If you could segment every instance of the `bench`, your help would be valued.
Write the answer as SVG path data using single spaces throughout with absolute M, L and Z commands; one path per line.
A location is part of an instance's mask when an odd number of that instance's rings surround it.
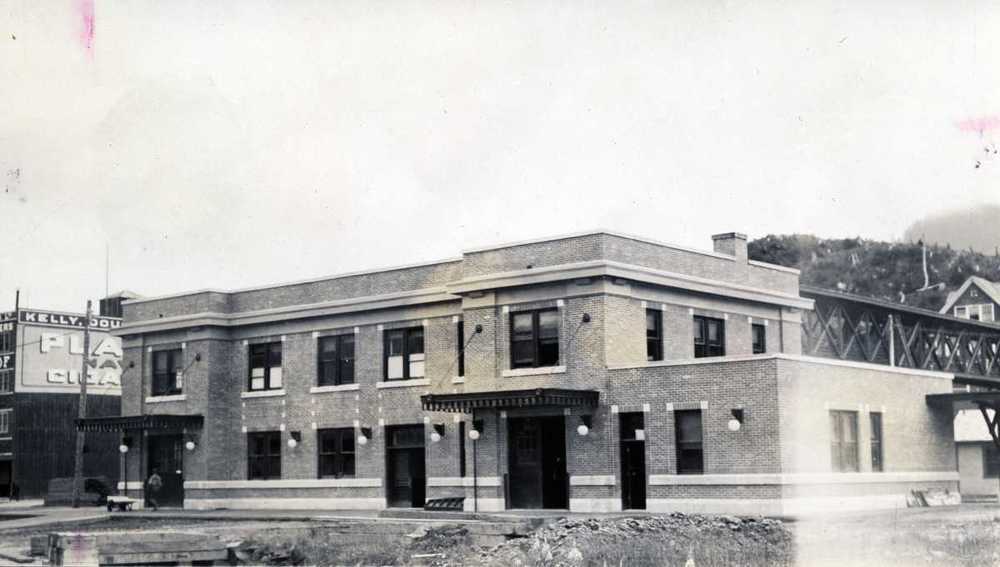
M 133 498 L 122 496 L 108 496 L 107 501 L 107 510 L 110 512 L 116 509 L 119 511 L 131 511 L 134 505 L 138 500 Z

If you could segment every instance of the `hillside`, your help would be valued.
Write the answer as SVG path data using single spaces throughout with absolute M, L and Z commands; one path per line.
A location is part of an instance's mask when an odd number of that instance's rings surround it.
M 917 243 L 892 243 L 855 238 L 843 239 L 823 239 L 810 235 L 795 234 L 791 235 L 769 235 L 749 243 L 749 255 L 753 259 L 801 269 L 801 284 L 880 298 L 919 307 L 937 310 L 943 305 L 948 292 L 956 289 L 972 274 L 994 281 L 1000 281 L 1000 258 L 995 254 L 984 254 L 968 250 L 955 250 L 947 245 L 928 244 L 927 251 L 929 284 L 944 284 L 933 289 L 917 291 L 924 286 L 921 245 Z

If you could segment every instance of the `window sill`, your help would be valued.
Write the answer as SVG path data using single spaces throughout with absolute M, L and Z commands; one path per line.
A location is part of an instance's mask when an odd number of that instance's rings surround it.
M 456 376 L 458 377 L 453 377 L 451 381 L 452 384 L 464 384 L 465 382 L 465 377 L 463 376 Z
M 376 384 L 376 388 L 380 389 L 408 387 L 429 386 L 430 382 L 428 378 L 417 378 L 419 379 L 399 380 L 394 380 L 379 382 Z
M 349 384 L 318 386 L 314 386 L 310 388 L 310 393 L 316 394 L 317 393 L 329 393 L 349 391 L 356 391 L 360 389 L 360 384 L 356 383 L 351 383 Z
M 536 368 L 527 368 L 503 370 L 502 375 L 504 377 L 510 377 L 533 376 L 540 375 L 561 374 L 566 372 L 566 365 L 557 366 Z
M 247 391 L 241 393 L 241 398 L 247 399 L 248 398 L 282 397 L 286 395 L 285 389 L 276 389 L 274 390 L 269 390 Z
M 174 395 L 166 395 L 150 396 L 145 398 L 145 403 L 156 403 L 177 402 L 181 402 L 186 401 L 186 394 L 176 394 Z

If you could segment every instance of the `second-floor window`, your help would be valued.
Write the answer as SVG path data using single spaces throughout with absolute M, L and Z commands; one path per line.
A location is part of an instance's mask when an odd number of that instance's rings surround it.
M 725 356 L 725 337 L 724 320 L 700 316 L 693 316 L 694 330 L 694 349 L 696 358 L 706 357 L 721 356 Z
M 354 373 L 355 347 L 353 334 L 322 337 L 318 339 L 318 375 L 317 382 L 319 386 L 351 384 L 355 382 Z
M 182 355 L 182 349 L 153 351 L 153 366 L 152 395 L 157 396 L 179 394 L 183 391 Z
M 457 376 L 462 377 L 465 375 L 465 346 L 464 323 L 461 319 L 456 324 L 458 368 Z
M 511 369 L 555 366 L 559 365 L 559 312 L 555 309 L 540 310 L 511 313 Z
M 12 409 L 6 409 L 4 410 L 0 410 L 0 434 L 5 435 L 9 434 L 12 428 L 11 423 Z
M 424 334 L 422 326 L 413 328 L 388 330 L 385 333 L 384 357 L 385 379 L 391 380 L 423 378 L 425 374 Z
M 647 361 L 659 361 L 663 360 L 663 339 L 662 316 L 661 311 L 654 309 L 646 309 L 646 339 Z
M 255 344 L 250 345 L 249 358 L 249 378 L 248 389 L 252 391 L 259 390 L 281 389 L 283 385 L 282 376 L 282 343 L 277 342 L 273 343 Z
M 752 350 L 753 354 L 760 354 L 766 352 L 766 327 L 762 324 L 752 324 L 751 328 L 752 334 Z
M 5 371 L 0 371 L 0 394 L 14 393 L 14 370 L 7 370 Z
M 957 306 L 954 309 L 955 316 L 961 318 L 991 322 L 996 321 L 994 304 L 969 304 L 971 305 Z

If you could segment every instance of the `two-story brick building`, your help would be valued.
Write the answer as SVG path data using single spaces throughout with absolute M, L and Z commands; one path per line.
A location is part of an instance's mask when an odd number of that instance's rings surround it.
M 160 502 L 193 508 L 240 507 L 375 509 L 454 501 L 470 511 L 558 507 L 581 511 L 636 509 L 779 514 L 823 508 L 865 508 L 902 505 L 910 488 L 957 488 L 951 412 L 928 406 L 925 395 L 952 392 L 951 374 L 802 356 L 800 321 L 813 300 L 800 297 L 798 271 L 748 260 L 746 236 L 734 233 L 715 235 L 713 251 L 694 250 L 604 231 L 470 250 L 444 261 L 236 291 L 208 290 L 125 302 L 122 335 L 125 360 L 141 370 L 123 383 L 123 418 L 88 420 L 88 430 L 119 430 L 140 458 L 129 461 L 128 475 L 134 495 L 153 468 L 166 478 Z

